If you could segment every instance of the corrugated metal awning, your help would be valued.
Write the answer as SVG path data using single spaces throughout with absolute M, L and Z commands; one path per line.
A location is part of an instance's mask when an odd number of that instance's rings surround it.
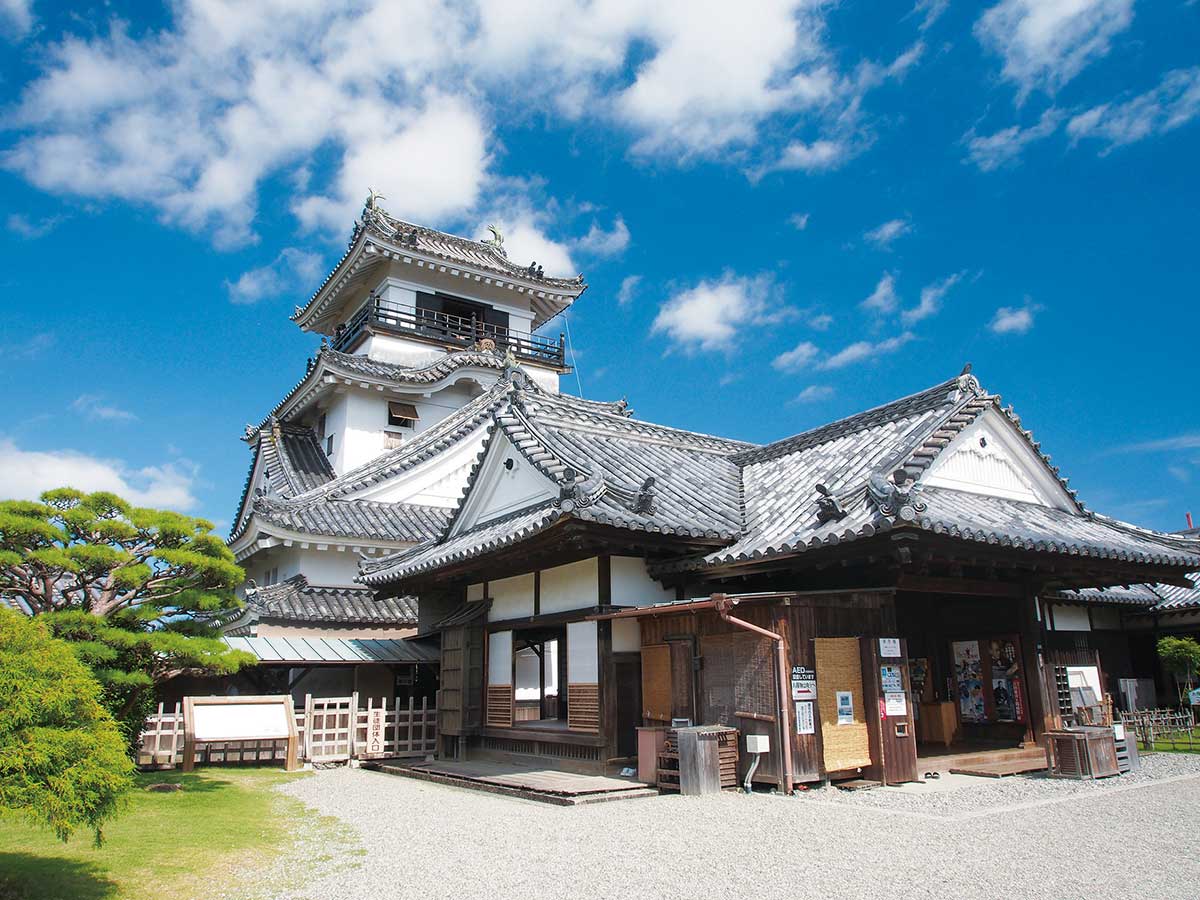
M 228 637 L 222 638 L 230 648 L 251 653 L 264 663 L 310 664 L 403 663 L 424 663 L 437 662 L 439 658 L 438 650 L 424 644 L 398 639 L 352 639 L 281 637 Z

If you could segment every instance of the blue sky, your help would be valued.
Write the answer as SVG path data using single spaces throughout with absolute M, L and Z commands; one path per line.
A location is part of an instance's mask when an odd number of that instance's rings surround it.
M 512 257 L 539 261 L 549 274 L 585 273 L 591 286 L 568 318 L 579 369 L 563 386 L 596 398 L 628 396 L 639 417 L 757 441 L 777 439 L 954 376 L 968 359 L 987 388 L 1005 395 L 1092 508 L 1157 528 L 1183 528 L 1185 510 L 1200 513 L 1200 419 L 1195 398 L 1200 187 L 1200 3 L 1070 0 L 890 4 L 797 2 L 510 3 L 177 3 L 76 5 L 0 0 L 0 304 L 0 383 L 8 412 L 0 432 L 0 494 L 24 496 L 61 481 L 123 490 L 141 501 L 190 509 L 227 526 L 250 456 L 237 438 L 298 380 L 317 341 L 287 321 L 340 255 L 368 186 L 381 190 L 393 214 L 473 236 L 500 222 Z

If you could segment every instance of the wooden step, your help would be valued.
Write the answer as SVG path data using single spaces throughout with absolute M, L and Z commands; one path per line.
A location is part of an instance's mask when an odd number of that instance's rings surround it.
M 997 778 L 1046 770 L 1049 766 L 1044 758 L 1040 761 L 1036 760 L 1013 760 L 989 763 L 982 763 L 974 766 L 954 767 L 948 771 L 952 774 L 957 774 L 973 776 Z

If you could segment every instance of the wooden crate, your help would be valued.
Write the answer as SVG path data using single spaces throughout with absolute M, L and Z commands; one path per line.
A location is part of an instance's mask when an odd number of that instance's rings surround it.
M 737 729 L 725 728 L 720 731 L 717 736 L 720 774 L 720 783 L 723 790 L 738 789 L 739 733 Z M 676 730 L 670 728 L 666 733 L 663 746 L 658 755 L 657 785 L 660 790 L 679 791 L 679 744 Z

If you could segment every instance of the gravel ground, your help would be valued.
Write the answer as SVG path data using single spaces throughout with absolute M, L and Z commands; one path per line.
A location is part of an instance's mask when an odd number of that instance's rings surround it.
M 1197 897 L 1200 872 L 1195 825 L 1200 804 L 1200 758 L 1161 753 L 1144 759 L 1144 773 L 1091 784 L 1037 778 L 979 779 L 960 789 L 920 793 L 918 788 L 847 793 L 825 788 L 796 797 L 728 794 L 702 798 L 664 797 L 561 808 L 360 770 L 326 771 L 278 789 L 345 824 L 358 837 L 325 857 L 335 870 L 297 886 L 294 865 L 289 878 L 263 882 L 267 895 L 278 900 L 339 900 L 343 898 L 604 897 L 861 897 L 1061 898 Z

